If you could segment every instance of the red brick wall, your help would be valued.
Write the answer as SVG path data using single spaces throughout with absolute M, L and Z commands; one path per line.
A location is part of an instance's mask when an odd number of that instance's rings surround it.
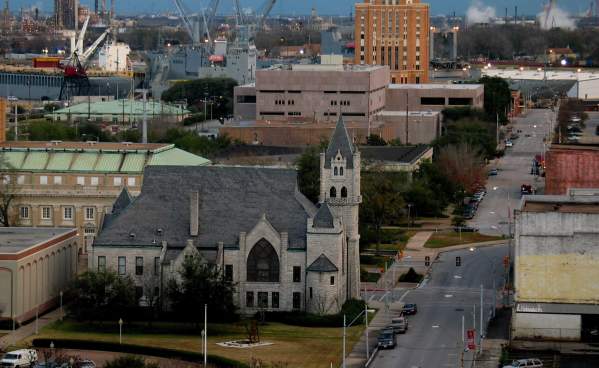
M 567 194 L 568 188 L 599 188 L 599 150 L 583 149 L 563 150 L 565 149 L 552 149 L 547 153 L 546 162 L 546 194 L 559 195 Z

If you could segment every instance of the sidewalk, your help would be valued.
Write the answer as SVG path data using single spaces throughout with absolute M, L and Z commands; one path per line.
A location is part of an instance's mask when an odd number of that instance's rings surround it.
M 374 318 L 370 321 L 368 331 L 369 337 L 368 335 L 369 356 L 372 357 L 375 355 L 377 342 L 378 332 L 384 327 L 390 324 L 392 316 L 397 315 L 401 309 L 402 303 L 396 303 L 390 304 L 388 314 L 385 307 L 385 303 L 376 301 L 369 302 L 369 307 L 378 309 L 378 311 Z M 364 368 L 367 362 L 366 355 L 366 332 L 364 332 L 360 339 L 353 347 L 349 347 L 350 353 L 346 359 L 346 366 L 349 368 Z
M 0 351 L 7 351 L 8 348 L 15 345 L 18 342 L 31 336 L 35 334 L 36 323 L 35 319 L 28 323 L 18 328 L 14 331 L 9 331 L 9 333 L 5 335 L 0 338 Z M 38 322 L 38 331 L 42 329 L 45 326 L 59 319 L 60 317 L 60 309 L 56 309 L 44 315 L 39 317 Z

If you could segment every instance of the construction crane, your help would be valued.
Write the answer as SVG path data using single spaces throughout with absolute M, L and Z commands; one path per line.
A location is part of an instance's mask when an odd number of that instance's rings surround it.
M 187 15 L 189 13 L 185 7 L 181 0 L 173 0 L 176 7 L 179 13 L 181 19 L 192 41 L 192 45 L 197 45 L 200 43 L 199 32 L 195 31 L 197 30 L 190 19 Z
M 266 20 L 273 8 L 276 3 L 276 0 L 266 0 L 266 1 L 261 8 L 262 10 L 258 15 L 257 28 L 258 30 L 262 30 L 264 26 L 264 24 Z

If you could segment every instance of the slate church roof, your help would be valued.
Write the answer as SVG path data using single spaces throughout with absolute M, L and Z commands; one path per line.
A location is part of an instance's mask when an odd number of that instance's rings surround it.
M 234 246 L 238 244 L 239 232 L 250 232 L 265 213 L 267 219 L 278 232 L 288 232 L 289 248 L 305 248 L 307 220 L 309 215 L 314 213 L 315 209 L 303 195 L 297 191 L 297 179 L 295 170 L 240 167 L 207 167 L 156 166 L 147 168 L 144 177 L 144 182 L 140 196 L 115 219 L 109 223 L 96 239 L 95 245 L 108 246 L 131 246 L 158 245 L 164 240 L 168 241 L 169 248 L 184 248 L 188 239 L 194 239 L 194 243 L 202 247 L 212 248 L 223 242 L 225 246 Z M 199 236 L 190 237 L 190 194 L 194 191 L 199 191 Z
M 307 269 L 307 271 L 314 272 L 334 272 L 338 271 L 338 268 L 334 265 L 330 259 L 323 254 L 321 254 Z
M 331 167 L 331 159 L 336 156 L 337 152 L 340 152 L 342 156 L 346 159 L 347 168 L 353 169 L 353 155 L 355 151 L 355 147 L 349 135 L 341 116 L 340 116 L 333 134 L 325 154 L 325 168 L 330 169 Z
M 321 204 L 321 205 L 313 219 L 313 227 L 318 228 L 334 228 L 334 217 L 328 204 L 326 202 Z

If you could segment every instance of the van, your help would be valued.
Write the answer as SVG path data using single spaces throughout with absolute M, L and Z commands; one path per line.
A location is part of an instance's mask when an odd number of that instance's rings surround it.
M 510 365 L 507 365 L 502 368 L 543 368 L 543 364 L 540 359 L 535 358 L 531 358 L 529 359 L 522 359 L 513 361 Z
M 394 332 L 397 333 L 406 333 L 408 328 L 408 322 L 406 318 L 404 317 L 398 317 L 396 318 L 392 318 L 391 325 L 390 323 L 389 327 L 393 328 Z
M 22 349 L 6 353 L 0 361 L 0 367 L 5 368 L 22 368 L 29 367 L 33 364 L 37 362 L 37 351 L 32 349 Z

